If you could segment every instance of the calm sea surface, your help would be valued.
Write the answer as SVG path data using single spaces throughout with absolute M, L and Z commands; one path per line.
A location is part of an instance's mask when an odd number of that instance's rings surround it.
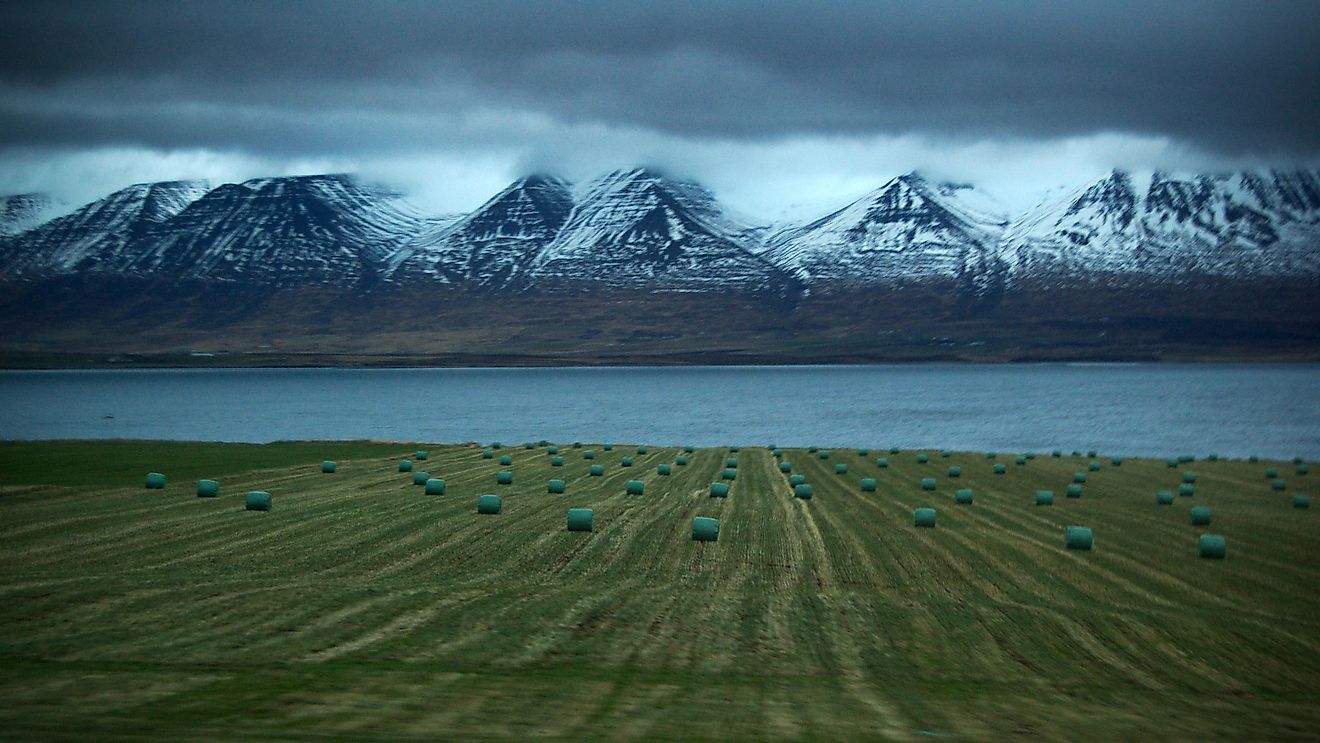
M 1143 455 L 1204 454 L 1320 457 L 1320 365 L 1191 365 L 1050 364 L 1044 365 L 896 365 L 890 366 L 505 369 L 368 369 L 32 371 L 0 372 L 0 439 L 119 438 L 265 442 L 284 439 L 391 439 L 439 442 L 548 440 L 668 444 L 947 448 L 957 450 L 1096 450 L 1111 454 Z

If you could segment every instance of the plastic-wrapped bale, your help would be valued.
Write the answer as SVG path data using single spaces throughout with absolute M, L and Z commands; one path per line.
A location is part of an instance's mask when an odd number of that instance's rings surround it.
M 901 450 L 899 447 L 895 446 L 891 447 L 890 446 L 889 453 L 892 454 L 896 454 L 900 452 Z
M 542 439 L 537 442 L 538 447 L 547 447 L 549 444 L 548 440 L 546 440 Z
M 1120 457 L 1112 457 L 1111 460 L 1111 466 L 1118 467 L 1122 466 L 1124 460 Z
M 923 478 L 920 482 L 921 489 L 927 491 L 932 491 L 936 489 L 937 483 L 934 478 Z
M 1178 459 L 1179 463 L 1189 463 L 1195 461 L 1195 456 L 1189 454 L 1179 455 Z
M 633 466 L 633 457 L 623 457 L 620 462 L 620 467 L 629 467 Z
M 1088 465 L 1088 471 L 1097 472 L 1101 470 L 1101 465 L 1097 462 L 1089 462 Z
M 491 447 L 489 448 L 495 449 L 497 450 L 502 448 L 502 443 L 497 441 L 491 443 Z
M 562 467 L 564 464 L 564 458 L 561 456 L 554 456 L 550 458 L 550 465 L 553 467 Z
M 501 471 L 497 473 L 497 483 L 501 485 L 509 485 L 513 483 L 513 473 L 510 471 Z
M 782 449 L 777 448 L 772 451 L 772 455 L 777 459 L 782 458 L 784 453 Z
M 1084 472 L 1075 472 L 1073 478 L 1073 482 L 1079 484 L 1083 484 L 1087 482 L 1087 474 Z
M 1219 457 L 1217 453 L 1211 453 L 1207 457 L 1207 461 L 1214 462 L 1218 461 Z
M 718 520 L 713 518 L 697 516 L 693 518 L 692 525 L 692 537 L 693 541 L 706 542 L 714 542 L 718 540 L 720 525 Z
M 992 469 L 994 474 L 999 475 L 1006 474 L 1007 470 L 1007 466 L 1001 463 L 996 463 Z
M 1062 458 L 1062 450 L 1056 449 L 1051 452 L 1051 457 L 1056 458 Z
M 249 491 L 245 497 L 245 510 L 254 511 L 270 511 L 272 503 L 271 493 L 264 491 Z
M 819 448 L 815 446 L 811 446 L 808 448 L 808 452 L 814 454 L 818 452 Z
M 1310 502 L 1308 496 L 1302 495 L 1295 495 L 1292 499 L 1292 507 L 1295 509 L 1309 509 Z
M 197 482 L 197 486 L 196 493 L 198 497 L 206 497 L 211 498 L 218 497 L 219 493 L 219 484 L 216 480 L 206 479 L 202 479 Z
M 1052 491 L 1043 490 L 1035 492 L 1035 506 L 1052 506 L 1054 501 L 1054 495 Z
M 605 443 L 607 444 L 603 444 L 602 449 L 607 452 L 612 451 L 613 449 L 613 445 L 611 444 Z
M 508 455 L 504 455 L 499 458 L 499 464 L 502 466 L 510 466 L 513 464 L 512 457 Z
M 398 472 L 411 472 L 413 468 L 413 464 L 411 460 L 401 460 L 398 465 Z
M 814 489 L 812 485 L 808 483 L 803 483 L 794 486 L 794 496 L 800 499 L 811 499 L 813 496 Z
M 1193 484 L 1196 482 L 1196 474 L 1191 471 L 1185 471 L 1182 475 L 1182 480 L 1184 483 Z
M 547 483 L 547 493 L 552 494 L 562 494 L 566 492 L 566 484 L 564 480 L 560 479 L 550 479 Z
M 727 449 L 732 453 L 736 453 L 739 451 L 739 447 L 735 446 L 731 446 Z
M 993 459 L 997 458 L 997 451 L 989 451 L 985 453 L 987 459 Z
M 1088 458 L 1093 459 L 1098 456 L 1098 450 L 1088 450 L 1087 455 Z
M 670 475 L 672 470 L 671 465 L 667 464 L 661 464 L 657 466 L 657 474 L 661 476 L 666 476 Z
M 1033 460 L 1037 457 L 1035 453 L 1030 451 L 1023 454 L 1022 457 L 1026 460 Z
M 1208 534 L 1202 534 L 1199 539 L 1198 546 L 1199 555 L 1201 558 L 1216 559 L 1224 559 L 1226 556 L 1227 546 L 1227 542 L 1226 538 L 1220 535 Z
M 1309 466 L 1306 464 L 1298 464 L 1295 469 L 1295 474 L 1302 476 L 1309 474 Z
M 1179 464 L 1179 460 L 1175 458 L 1171 458 L 1166 461 L 1167 468 L 1177 468 Z
M 1274 479 L 1278 478 L 1278 470 L 1275 468 L 1266 468 L 1264 472 L 1265 479 Z
M 730 468 L 725 468 L 722 473 L 722 479 L 729 480 L 735 480 L 737 475 L 737 470 Z
M 424 491 L 426 495 L 444 495 L 446 491 L 446 481 L 441 478 L 430 478 L 425 482 Z
M 150 472 L 146 474 L 145 483 L 145 489 L 164 489 L 166 485 L 166 475 L 156 472 Z
M 1298 456 L 1293 458 L 1293 464 L 1301 464 L 1305 461 L 1302 457 Z
M 417 450 L 414 454 L 414 458 L 419 461 L 428 459 L 429 455 L 428 451 L 422 450 Z
M 940 455 L 943 458 L 950 458 L 952 453 L 946 450 L 941 450 Z
M 585 460 L 595 460 L 595 454 L 594 450 L 584 450 L 582 453 L 582 458 Z
M 916 461 L 920 464 L 924 464 L 928 463 L 929 459 L 928 455 L 923 453 L 916 456 Z
M 644 455 L 648 453 L 648 448 L 645 446 L 638 446 L 635 452 L 639 455 Z
M 973 504 L 973 491 L 969 487 L 956 490 L 954 500 L 956 504 L 965 505 Z
M 834 468 L 836 474 L 846 474 L 848 471 L 848 465 L 845 463 L 837 463 Z
M 1179 486 L 1178 495 L 1182 497 L 1191 497 L 1195 495 L 1195 485 L 1184 483 Z
M 644 495 L 645 486 L 643 480 L 629 480 L 626 486 L 626 495 Z
M 796 474 L 789 477 L 789 483 L 792 487 L 806 482 L 805 476 L 800 474 Z
M 337 463 L 334 461 L 326 460 L 321 463 L 321 473 L 335 473 L 337 469 Z
M 582 442 L 578 441 L 574 441 L 571 448 L 578 449 L 582 448 Z
M 695 452 L 695 448 L 692 446 L 684 446 L 683 451 L 690 454 Z
M 948 468 L 947 474 L 949 478 L 960 478 L 961 474 L 961 468 L 958 466 L 952 466 Z
M 1252 463 L 1256 463 L 1259 461 L 1259 457 L 1256 455 L 1250 455 L 1248 458 L 1248 462 Z
M 535 448 L 535 444 L 531 442 L 528 442 L 524 444 L 524 448 L 527 450 L 531 450 Z
M 560 452 L 557 446 L 551 446 L 546 449 L 547 455 L 552 456 L 556 455 Z
M 589 476 L 603 476 L 605 472 L 604 465 L 594 464 L 589 467 Z
M 727 483 L 719 482 L 715 482 L 710 485 L 709 492 L 709 496 L 721 498 L 727 497 L 729 493 L 729 486 Z
M 858 449 L 856 454 L 860 457 L 865 457 L 869 455 L 869 450 L 865 449 Z
M 875 492 L 877 489 L 877 481 L 873 478 L 863 478 L 860 482 L 860 490 L 863 492 Z
M 1028 459 L 1028 455 L 1019 455 L 1015 457 L 1015 465 L 1026 465 Z
M 792 470 L 792 464 L 789 462 L 780 462 L 778 466 L 780 472 L 785 473 L 790 473 Z
M 918 508 L 913 511 L 914 527 L 927 528 L 932 528 L 936 527 L 937 513 L 935 508 Z
M 819 450 L 818 455 L 819 459 L 826 460 L 830 458 L 831 452 L 828 450 Z
M 1068 485 L 1065 492 L 1067 498 L 1080 498 L 1083 494 L 1083 487 L 1079 484 L 1074 483 Z
M 875 461 L 875 465 L 879 468 L 883 469 L 889 467 L 889 462 L 887 458 L 877 458 Z
M 488 449 L 483 451 L 481 455 L 482 459 L 494 459 L 494 452 Z
M 567 512 L 567 530 L 573 532 L 592 532 L 594 525 L 594 514 L 592 509 L 586 508 L 570 508 Z
M 679 466 L 685 466 L 689 463 L 688 457 L 682 455 L 676 456 L 675 464 Z
M 1093 548 L 1094 540 L 1092 529 L 1080 526 L 1067 526 L 1065 533 L 1065 548 L 1072 550 L 1077 550 L 1088 551 Z
M 1170 491 L 1157 491 L 1157 505 L 1172 505 L 1174 501 L 1174 494 Z
M 1190 508 L 1189 515 L 1189 523 L 1194 526 L 1205 526 L 1211 524 L 1211 512 L 1209 508 L 1201 506 Z
M 424 486 L 429 478 L 430 480 L 429 474 L 423 471 L 414 471 L 413 476 L 413 484 L 417 486 Z
M 725 466 L 728 468 L 737 468 L 738 464 L 737 458 L 732 457 L 726 458 Z
M 1282 492 L 1286 490 L 1286 481 L 1282 479 L 1275 479 L 1271 481 L 1271 489 L 1276 492 Z

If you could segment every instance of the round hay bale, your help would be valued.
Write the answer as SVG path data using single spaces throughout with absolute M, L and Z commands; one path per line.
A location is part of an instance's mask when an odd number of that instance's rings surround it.
M 1195 461 L 1195 456 L 1187 454 L 1179 455 L 1178 459 L 1179 463 L 1189 463 Z
M 582 448 L 582 442 L 578 441 L 574 441 L 571 448 L 578 449 Z
M 1015 465 L 1026 465 L 1028 459 L 1028 455 L 1018 455 L 1015 459 Z
M 818 455 L 819 459 L 826 460 L 830 458 L 831 452 L 828 450 L 819 450 Z
M 1006 464 L 998 463 L 993 466 L 993 473 L 997 475 L 1001 475 L 1006 474 L 1007 470 Z
M 564 480 L 560 479 L 550 479 L 547 483 L 547 493 L 552 494 L 562 494 L 566 492 L 566 484 Z
M 1084 472 L 1075 472 L 1073 478 L 1073 482 L 1079 484 L 1083 484 L 1087 482 L 1087 474 Z
M 1096 450 L 1089 450 L 1087 453 L 1087 457 L 1093 459 L 1097 457 L 1098 453 Z
M 1036 457 L 1036 453 L 1028 451 L 1022 455 L 1027 460 L 1034 460 Z
M 559 450 L 557 446 L 549 446 L 546 450 L 547 456 L 553 456 L 558 454 Z
M 499 465 L 504 466 L 511 466 L 513 462 L 512 457 L 508 455 L 502 455 L 499 459 Z
M 1068 526 L 1065 531 L 1065 545 L 1066 549 L 1088 551 L 1092 549 L 1094 542 L 1094 538 L 1092 530 L 1088 527 L 1076 526 Z
M 950 458 L 952 453 L 946 450 L 941 450 L 940 455 L 943 458 Z
M 777 459 L 781 459 L 784 453 L 782 449 L 775 448 L 772 452 L 773 456 Z
M 914 522 L 914 526 L 920 528 L 936 528 L 937 512 L 934 508 L 925 507 L 915 509 L 913 513 Z
M 1096 462 L 1089 462 L 1088 465 L 1088 471 L 1097 472 L 1101 470 L 1100 464 Z
M 1185 471 L 1182 475 L 1182 480 L 1184 483 L 1193 484 L 1196 482 L 1196 474 L 1191 471 Z
M 589 467 L 589 476 L 603 476 L 605 472 L 604 465 L 594 464 Z
M 1054 502 L 1054 495 L 1052 491 L 1042 490 L 1035 492 L 1035 506 L 1052 506 Z
M 1295 474 L 1302 476 L 1309 474 L 1309 466 L 1306 464 L 1301 464 L 1296 466 L 1295 470 Z
M 729 492 L 729 485 L 726 483 L 720 482 L 711 483 L 709 490 L 709 496 L 712 497 L 724 498 L 728 496 Z
M 1217 453 L 1211 453 L 1207 456 L 1208 461 L 1214 462 L 1218 461 L 1219 457 Z
M 629 467 L 633 466 L 633 457 L 623 457 L 620 462 L 620 467 Z
M 272 503 L 271 493 L 264 491 L 251 491 L 246 494 L 244 508 L 249 511 L 270 511 Z
M 510 471 L 501 471 L 497 473 L 497 484 L 504 485 L 511 485 L 513 482 L 513 473 Z
M 1309 509 L 1309 497 L 1304 495 L 1295 495 L 1292 499 L 1292 507 L 1295 509 Z
M 917 454 L 916 459 L 917 463 L 922 464 L 926 464 L 929 460 L 928 455 L 923 453 L 924 454 Z
M 204 497 L 211 498 L 218 497 L 219 493 L 219 485 L 218 481 L 210 479 L 202 479 L 197 482 L 196 493 L 198 497 Z
M 423 492 L 427 495 L 444 495 L 446 491 L 446 481 L 441 478 L 431 478 L 426 481 Z
M 794 497 L 801 499 L 812 499 L 814 490 L 812 485 L 807 483 L 803 483 L 794 486 Z
M 1122 466 L 1124 460 L 1120 457 L 1112 457 L 1111 460 L 1111 466 L 1118 467 Z
M 1054 458 L 1062 458 L 1062 450 L 1056 449 L 1051 452 L 1051 456 Z
M 145 478 L 145 489 L 164 489 L 166 485 L 166 475 L 156 472 L 148 472 Z
M 1211 524 L 1211 511 L 1208 507 L 1198 506 L 1189 510 L 1189 523 L 1194 526 L 1203 526 Z
M 961 474 L 961 468 L 958 466 L 952 466 L 948 468 L 947 474 L 949 478 L 960 478 Z
M 400 460 L 398 467 L 398 472 L 411 472 L 413 468 L 413 464 L 411 460 Z
M 993 459 L 997 458 L 997 451 L 989 451 L 985 453 L 987 459 Z
M 644 495 L 645 485 L 643 481 L 634 479 L 635 480 L 629 480 L 626 486 L 626 495 Z
M 582 453 L 582 458 L 585 460 L 595 460 L 595 454 L 594 450 L 584 450 Z
M 932 491 L 936 490 L 937 484 L 935 478 L 923 478 L 920 482 L 921 489 L 927 491 Z
M 1282 479 L 1275 479 L 1271 481 L 1271 489 L 1276 492 L 1282 492 L 1286 490 L 1286 481 Z
M 806 482 L 805 476 L 800 474 L 796 474 L 789 477 L 789 483 L 792 487 Z
M 635 452 L 639 455 L 646 455 L 648 452 L 648 447 L 644 446 L 638 446 Z
M 1259 457 L 1256 455 L 1250 455 L 1248 458 L 1248 462 L 1252 463 L 1256 463 L 1259 461 Z
M 1174 494 L 1170 491 L 1158 491 L 1156 495 L 1157 497 L 1157 505 L 1172 505 L 1174 501 Z
M 1272 467 L 1265 469 L 1264 473 L 1265 479 L 1274 479 L 1278 478 L 1278 470 Z
M 837 463 L 834 468 L 836 474 L 846 474 L 848 471 L 848 465 L 845 463 Z
M 864 457 L 869 456 L 869 450 L 865 449 L 857 449 L 857 455 L 860 457 Z
M 549 441 L 543 439 L 537 442 L 537 446 L 541 447 L 545 447 L 549 445 Z
M 561 456 L 554 456 L 550 458 L 550 465 L 553 467 L 560 467 L 564 466 L 564 458 Z
M 879 468 L 883 469 L 889 467 L 889 462 L 887 458 L 877 458 L 875 461 L 875 465 Z
M 969 488 L 961 488 L 961 489 L 956 490 L 954 500 L 956 504 L 965 505 L 973 504 L 973 490 Z
M 1296 465 L 1297 464 L 1303 464 L 1305 460 L 1302 457 L 1298 456 L 1293 458 L 1292 462 Z
M 682 455 L 676 456 L 675 464 L 679 466 L 686 466 L 689 461 L 687 457 Z
M 482 452 L 481 457 L 483 459 L 494 459 L 494 451 L 487 449 Z
M 671 465 L 667 464 L 661 464 L 657 466 L 657 474 L 660 476 L 669 476 L 671 473 Z
M 1070 456 L 1074 458 L 1077 458 L 1081 456 L 1081 452 L 1077 450 L 1073 450 L 1075 451 L 1072 451 Z
M 792 470 L 792 464 L 789 462 L 779 462 L 778 468 L 781 473 L 790 473 Z
M 1184 483 L 1179 486 L 1178 493 L 1179 497 L 1191 497 L 1195 495 L 1195 485 Z
M 1175 468 L 1179 466 L 1179 461 L 1175 458 L 1171 458 L 1166 461 L 1167 468 Z
M 725 466 L 729 468 L 737 468 L 738 462 L 736 458 L 731 457 L 726 459 Z
M 1075 483 L 1068 485 L 1065 491 L 1066 498 L 1080 498 L 1083 494 L 1083 486 Z
M 860 490 L 863 492 L 876 492 L 877 488 L 877 481 L 873 478 L 863 478 L 860 482 Z
M 739 447 L 735 446 L 731 446 L 727 449 L 732 453 L 736 453 L 739 451 Z
M 718 520 L 713 518 L 697 516 L 693 518 L 692 525 L 692 537 L 693 541 L 706 542 L 714 542 L 718 540 L 720 524 Z
M 1199 537 L 1198 546 L 1199 555 L 1201 558 L 1214 559 L 1224 559 L 1226 556 L 1227 544 L 1226 538 L 1220 535 L 1207 534 L 1203 534 Z
M 722 473 L 722 479 L 729 480 L 736 480 L 737 471 L 732 468 L 725 468 Z
M 567 512 L 567 530 L 571 532 L 592 532 L 594 525 L 594 514 L 592 509 L 586 508 L 570 508 Z
M 497 450 L 502 448 L 502 443 L 498 441 L 496 441 L 491 443 L 491 447 L 489 448 L 495 449 Z
M 524 448 L 527 450 L 531 450 L 535 448 L 535 444 L 531 442 L 528 442 L 524 444 Z
M 424 486 L 426 482 L 429 478 L 429 474 L 423 471 L 415 471 L 413 474 L 413 484 L 417 486 Z
M 894 447 L 890 447 L 889 452 L 891 454 L 895 454 L 900 453 L 901 449 L 899 447 L 895 446 Z
M 683 451 L 690 454 L 695 452 L 695 448 L 692 446 L 684 446 Z
M 414 458 L 420 461 L 427 460 L 429 455 L 428 451 L 422 450 L 417 450 L 414 454 Z
M 814 454 L 818 452 L 819 448 L 815 446 L 811 446 L 808 448 L 808 452 Z
M 604 451 L 608 452 L 613 450 L 613 446 L 614 445 L 606 443 L 608 444 L 603 444 L 602 448 L 603 450 Z

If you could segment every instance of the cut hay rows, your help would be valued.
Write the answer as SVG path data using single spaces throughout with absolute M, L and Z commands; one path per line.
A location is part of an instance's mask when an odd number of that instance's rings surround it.
M 399 466 L 413 446 L 373 460 L 338 457 L 335 476 L 321 475 L 319 464 L 223 475 L 219 498 L 196 498 L 190 481 L 173 477 L 163 490 L 145 490 L 141 477 L 88 492 L 46 490 L 0 498 L 0 691 L 16 702 L 0 710 L 0 723 L 16 737 L 420 739 L 438 737 L 714 737 L 921 738 L 924 732 L 967 739 L 1070 738 L 1082 729 L 1099 738 L 1269 738 L 1320 728 L 1320 606 L 1311 565 L 1320 553 L 1320 525 L 1292 497 L 1309 492 L 1309 475 L 1274 493 L 1263 463 L 1197 460 L 1194 496 L 1156 508 L 1153 493 L 1176 492 L 1186 466 L 1133 458 L 1088 473 L 1084 496 L 1034 507 L 1036 490 L 1063 492 L 1086 460 L 1042 455 L 999 476 L 983 454 L 956 452 L 922 465 L 914 452 L 891 452 L 884 467 L 858 448 L 834 447 L 826 460 L 801 449 L 740 448 L 734 480 L 722 479 L 729 450 L 584 443 L 595 458 L 568 456 L 556 467 L 542 445 L 483 455 L 494 447 L 430 446 L 421 470 L 446 481 L 445 495 L 428 497 Z M 1202 559 L 1191 507 L 1213 509 L 1213 531 L 1229 544 L 1224 559 Z M 270 491 L 277 507 L 262 515 L 244 511 L 244 493 Z M 1092 549 L 1068 549 L 1064 534 L 1079 523 L 1094 530 Z M 593 532 L 568 532 L 568 508 L 593 509 Z M 718 542 L 692 541 L 697 517 L 719 520 Z M 491 492 L 502 498 L 499 516 L 479 514 L 476 499 Z M 938 508 L 938 528 L 913 528 L 914 511 Z M 802 475 L 814 497 L 793 498 L 789 475 Z M 975 489 L 975 505 L 955 505 L 954 487 Z M 566 494 L 545 493 L 551 478 L 564 479 Z M 514 472 L 512 485 L 496 485 L 498 471 Z M 727 486 L 727 497 L 710 497 L 712 482 Z M 635 479 L 645 495 L 626 494 Z M 918 485 L 937 476 L 934 492 Z

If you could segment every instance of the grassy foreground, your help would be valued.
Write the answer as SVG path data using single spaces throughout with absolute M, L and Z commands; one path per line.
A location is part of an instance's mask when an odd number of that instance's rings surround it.
M 1170 469 L 1163 460 L 1098 461 L 1078 499 L 1063 493 L 1087 459 L 956 453 L 918 464 L 915 453 L 786 450 L 784 458 L 815 487 L 812 501 L 795 500 L 770 450 L 699 449 L 667 477 L 656 472 L 681 449 L 588 445 L 596 459 L 562 444 L 563 467 L 552 467 L 546 450 L 506 446 L 484 460 L 479 448 L 433 446 L 416 468 L 447 479 L 447 494 L 427 497 L 396 464 L 416 447 L 402 444 L 177 445 L 83 442 L 0 446 L 0 738 L 413 740 L 498 737 L 925 739 L 1288 739 L 1320 736 L 1320 530 L 1314 510 L 1293 510 L 1292 495 L 1315 494 L 1314 473 L 1297 475 L 1291 463 L 1200 461 Z M 1228 537 L 1227 560 L 1198 559 L 1197 536 L 1206 531 Z M 721 519 L 718 543 L 691 542 L 691 520 L 698 515 Z M 1096 536 L 1091 552 L 1064 550 L 1064 529 L 1089 525 Z M 1175 490 L 1187 469 L 1197 474 L 1195 495 L 1157 506 L 1156 490 Z M 595 533 L 566 532 L 568 507 L 594 508 Z M 731 455 L 739 464 L 729 499 L 707 497 Z M 270 513 L 243 511 L 243 494 L 254 488 L 274 494 Z M 474 501 L 483 492 L 504 496 L 503 514 L 477 515 Z M 195 498 L 196 477 L 221 479 L 220 498 Z M 937 529 L 914 529 L 912 510 L 937 507 Z M 142 489 L 148 468 L 170 475 L 165 491 Z M 1188 525 L 1192 505 L 1212 508 L 1211 527 Z M 1263 472 L 1277 467 L 1289 489 L 1273 493 Z M 1033 492 L 1054 490 L 1054 506 L 1034 506 Z M 974 504 L 954 505 L 956 488 L 973 488 Z M 545 493 L 551 476 L 567 480 L 564 496 Z M 624 495 L 629 479 L 645 481 L 645 495 Z M 338 458 L 338 472 L 321 474 L 321 458 Z M 514 485 L 496 485 L 498 470 L 514 471 Z M 860 492 L 862 477 L 876 478 L 878 492 Z M 920 489 L 922 477 L 936 478 L 936 492 Z

